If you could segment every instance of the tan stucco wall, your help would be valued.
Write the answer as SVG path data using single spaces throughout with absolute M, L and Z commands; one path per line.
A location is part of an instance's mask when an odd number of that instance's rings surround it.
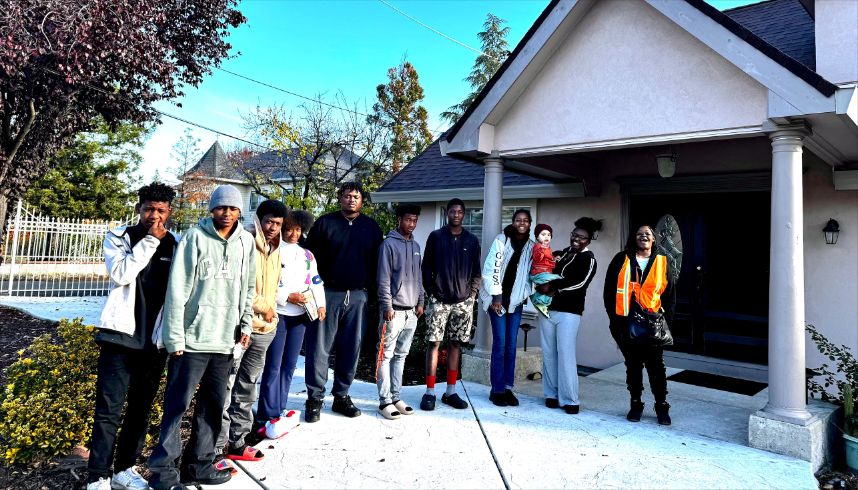
M 833 191 L 831 167 L 805 157 L 804 194 L 805 300 L 807 323 L 815 325 L 823 334 L 836 344 L 848 345 L 858 356 L 858 191 Z M 836 245 L 825 245 L 822 230 L 830 217 L 839 221 L 841 231 Z M 823 363 L 833 364 L 819 353 L 808 336 L 806 348 L 808 367 L 817 367 Z
M 543 147 L 658 135 L 754 126 L 759 126 L 767 114 L 767 92 L 764 87 L 645 3 L 622 0 L 599 0 L 495 128 L 495 148 L 501 152 Z

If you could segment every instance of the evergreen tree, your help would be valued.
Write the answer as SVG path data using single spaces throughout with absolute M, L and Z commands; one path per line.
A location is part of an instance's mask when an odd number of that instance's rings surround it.
M 142 125 L 123 123 L 112 129 L 101 119 L 95 125 L 96 131 L 79 134 L 71 145 L 59 151 L 48 166 L 49 170 L 38 180 L 33 183 L 24 196 L 26 202 L 44 214 L 60 218 L 105 219 L 122 219 L 129 215 L 134 202 L 136 181 L 134 175 L 142 159 L 140 154 L 147 132 Z
M 456 122 L 473 102 L 486 84 L 500 67 L 510 53 L 506 37 L 509 32 L 509 27 L 504 25 L 507 21 L 489 13 L 484 24 L 484 31 L 477 34 L 481 42 L 483 54 L 477 57 L 469 76 L 464 79 L 471 85 L 472 91 L 462 102 L 452 106 L 446 111 L 441 113 L 441 117 L 452 123 Z
M 427 147 L 432 142 L 431 133 L 428 128 L 428 111 L 420 104 L 424 96 L 417 71 L 410 62 L 404 60 L 399 66 L 388 70 L 388 82 L 377 86 L 377 101 L 373 106 L 374 113 L 369 118 L 370 122 L 379 124 L 391 131 L 387 147 L 390 157 L 392 174 L 398 173 L 404 165 Z

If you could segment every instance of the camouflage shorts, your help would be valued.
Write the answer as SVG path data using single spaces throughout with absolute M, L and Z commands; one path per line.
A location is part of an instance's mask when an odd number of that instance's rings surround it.
M 429 297 L 426 309 L 427 338 L 429 342 L 438 342 L 447 339 L 464 343 L 469 342 L 473 335 L 473 317 L 474 299 L 470 298 L 462 302 L 454 304 L 445 304 L 433 297 Z

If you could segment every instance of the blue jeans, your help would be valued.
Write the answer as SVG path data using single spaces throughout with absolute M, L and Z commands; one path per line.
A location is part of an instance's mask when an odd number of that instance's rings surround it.
M 492 342 L 491 365 L 490 369 L 491 389 L 492 393 L 503 393 L 507 388 L 514 386 L 517 338 L 523 306 L 521 305 L 512 312 L 508 312 L 501 316 L 497 315 L 492 308 L 489 308 L 488 313 L 492 328 L 493 337 Z
M 288 316 L 280 314 L 275 336 L 267 351 L 261 382 L 261 389 L 256 416 L 257 422 L 261 424 L 278 417 L 286 406 L 296 364 L 304 338 L 305 330 L 312 324 L 306 314 L 298 316 Z

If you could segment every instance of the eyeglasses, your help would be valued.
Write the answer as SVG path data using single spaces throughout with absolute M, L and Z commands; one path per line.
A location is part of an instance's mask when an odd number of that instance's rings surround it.
M 586 241 L 590 240 L 590 237 L 585 236 L 573 233 L 569 235 L 571 240 Z

